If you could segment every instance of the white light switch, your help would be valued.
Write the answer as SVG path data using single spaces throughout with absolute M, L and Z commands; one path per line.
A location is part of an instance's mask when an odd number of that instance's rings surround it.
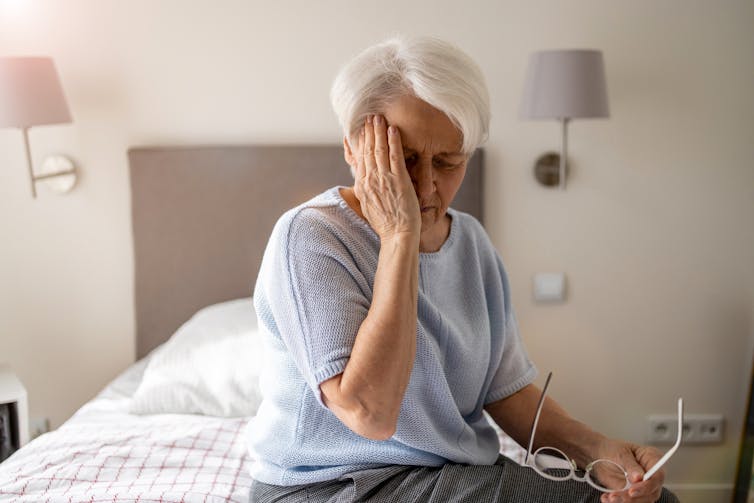
M 565 300 L 565 273 L 538 273 L 534 275 L 534 299 L 539 302 L 556 302 Z

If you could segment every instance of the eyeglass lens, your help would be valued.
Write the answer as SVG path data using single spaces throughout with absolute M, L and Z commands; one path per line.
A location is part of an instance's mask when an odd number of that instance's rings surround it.
M 533 458 L 534 467 L 541 473 L 547 474 L 550 478 L 558 480 L 565 480 L 569 478 L 572 467 L 570 461 L 558 450 L 551 448 L 545 447 L 538 450 L 535 454 Z
M 592 463 L 586 473 L 580 470 L 575 472 L 576 478 L 580 480 L 586 480 L 591 485 L 603 492 L 622 491 L 628 486 L 628 482 L 625 471 L 617 464 L 608 460 L 599 460 Z M 540 474 L 552 480 L 568 480 L 574 472 L 570 461 L 557 449 L 544 447 L 538 450 L 533 457 L 533 466 Z

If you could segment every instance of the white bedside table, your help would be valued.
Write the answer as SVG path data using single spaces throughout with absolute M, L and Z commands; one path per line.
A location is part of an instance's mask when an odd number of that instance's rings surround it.
M 8 365 L 0 364 L 0 405 L 10 405 L 9 410 L 14 417 L 10 417 L 11 437 L 12 440 L 17 440 L 18 444 L 13 446 L 19 448 L 29 442 L 29 429 L 27 391 Z

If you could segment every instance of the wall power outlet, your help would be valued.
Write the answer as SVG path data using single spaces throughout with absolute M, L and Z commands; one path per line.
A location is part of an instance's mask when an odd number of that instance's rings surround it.
M 686 414 L 684 418 L 683 427 L 682 444 L 715 444 L 722 443 L 724 439 L 724 418 L 722 414 Z M 647 420 L 647 432 L 646 437 L 649 444 L 659 445 L 675 444 L 677 436 L 677 415 L 650 415 Z

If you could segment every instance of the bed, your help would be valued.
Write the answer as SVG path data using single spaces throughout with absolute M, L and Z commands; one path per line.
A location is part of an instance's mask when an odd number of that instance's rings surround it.
M 246 448 L 245 429 L 260 400 L 257 381 L 264 364 L 255 341 L 256 320 L 250 296 L 266 242 L 275 221 L 284 211 L 335 185 L 348 185 L 352 180 L 338 145 L 317 146 L 228 146 L 132 148 L 128 151 L 132 199 L 134 259 L 134 301 L 136 320 L 136 361 L 58 429 L 33 440 L 0 465 L 0 501 L 37 502 L 248 502 L 250 458 Z M 482 220 L 483 151 L 471 159 L 467 176 L 453 206 Z M 500 431 L 501 452 L 520 461 L 522 449 Z

